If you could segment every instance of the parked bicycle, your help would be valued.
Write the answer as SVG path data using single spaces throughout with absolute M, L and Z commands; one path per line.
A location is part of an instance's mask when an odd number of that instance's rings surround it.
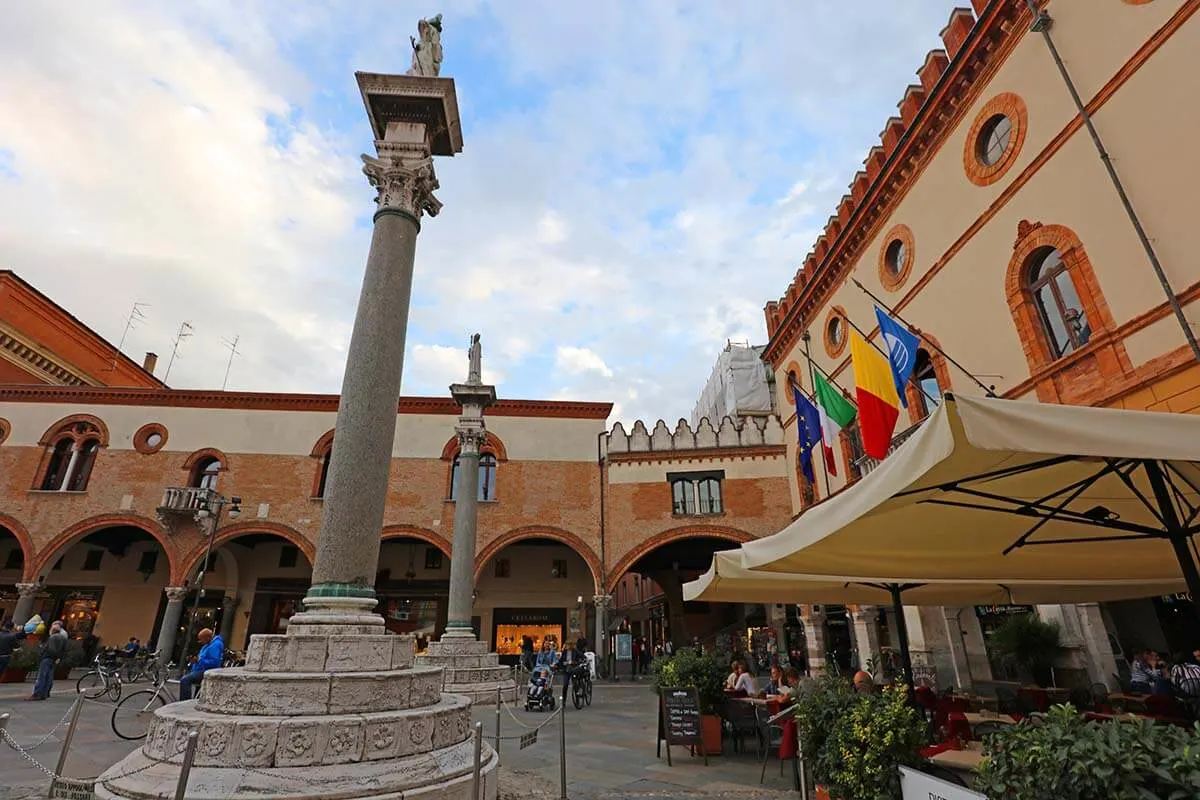
M 145 679 L 153 683 L 158 681 L 161 667 L 158 660 L 159 656 L 158 652 L 150 652 L 143 650 L 136 655 L 126 658 L 121 670 L 122 678 L 124 683 L 134 683 Z
M 166 677 L 175 672 L 173 662 L 160 672 L 160 678 L 155 681 L 153 689 L 142 690 L 128 695 L 115 706 L 111 719 L 111 727 L 115 734 L 122 739 L 133 741 L 144 739 L 148 734 L 150 723 L 156 710 L 169 703 L 177 702 L 179 698 L 179 679 Z
M 122 681 L 115 653 L 106 651 L 96 655 L 93 661 L 93 668 L 78 679 L 76 686 L 77 692 L 82 692 L 85 698 L 94 700 L 106 696 L 113 702 L 120 700 L 122 693 Z
M 571 680 L 573 703 L 576 709 L 581 709 L 585 704 L 591 706 L 593 691 L 593 683 L 589 666 L 585 664 L 574 669 L 571 674 Z

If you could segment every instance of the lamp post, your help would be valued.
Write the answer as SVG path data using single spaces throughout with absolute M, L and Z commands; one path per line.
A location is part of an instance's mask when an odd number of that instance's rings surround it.
M 207 529 L 207 544 L 205 554 L 195 581 L 195 595 L 186 630 L 181 657 L 182 663 L 190 644 L 200 600 L 203 595 L 205 578 L 212 552 L 215 534 L 219 526 L 220 517 L 226 505 L 230 506 L 228 513 L 231 519 L 237 519 L 241 512 L 241 497 L 237 496 L 226 498 L 222 495 L 213 495 L 204 506 L 195 512 L 194 517 L 197 524 Z

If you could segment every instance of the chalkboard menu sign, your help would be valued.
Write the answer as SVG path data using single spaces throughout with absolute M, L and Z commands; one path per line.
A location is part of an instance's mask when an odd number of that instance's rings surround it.
M 693 688 L 661 688 L 660 693 L 660 710 L 657 755 L 661 758 L 661 745 L 666 742 L 668 766 L 672 766 L 670 746 L 675 745 L 691 746 L 699 749 L 707 766 L 707 754 L 703 745 L 701 725 L 701 715 L 697 690 Z

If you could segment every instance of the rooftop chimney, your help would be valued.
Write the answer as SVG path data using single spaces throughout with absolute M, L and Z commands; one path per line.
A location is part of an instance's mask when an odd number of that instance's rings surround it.
M 144 357 L 143 368 L 148 372 L 153 375 L 157 364 L 158 355 L 152 352 L 147 352 Z

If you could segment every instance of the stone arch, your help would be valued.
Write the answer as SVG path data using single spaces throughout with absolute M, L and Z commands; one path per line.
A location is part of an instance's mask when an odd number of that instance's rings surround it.
M 508 460 L 506 449 L 502 440 L 490 431 L 485 431 L 485 441 L 481 448 L 481 452 L 490 453 L 495 456 L 498 462 L 504 462 Z M 453 435 L 443 447 L 441 459 L 445 461 L 452 461 L 458 455 L 460 448 L 458 437 Z
M 27 578 L 32 581 L 49 571 L 58 557 L 70 546 L 76 543 L 89 534 L 101 529 L 124 526 L 137 528 L 152 536 L 162 548 L 168 560 L 168 574 L 174 576 L 179 565 L 179 554 L 173 542 L 161 525 L 155 520 L 131 514 L 111 513 L 97 515 L 77 522 L 58 535 L 38 553 L 32 568 L 27 565 L 25 572 Z
M 259 520 L 251 520 L 231 524 L 220 528 L 214 536 L 212 545 L 214 552 L 222 545 L 248 534 L 262 533 L 276 535 L 294 545 L 304 554 L 311 566 L 315 560 L 315 545 L 297 530 L 281 523 Z M 207 542 L 202 542 L 181 559 L 178 571 L 172 571 L 172 585 L 182 585 L 204 557 L 207 550 Z
M 318 458 L 322 457 L 331 450 L 335 433 L 334 429 L 330 429 L 317 440 L 310 454 L 311 457 Z
M 1061 388 L 1052 380 L 1042 380 L 1048 372 L 1096 369 L 1101 382 L 1115 381 L 1133 371 L 1123 343 L 1114 339 L 1116 324 L 1102 292 L 1087 251 L 1077 234 L 1067 226 L 1022 220 L 1018 225 L 1014 249 L 1007 268 L 1005 280 L 1006 297 L 1029 368 L 1030 374 L 1037 382 L 1038 398 L 1044 402 L 1063 402 L 1074 396 L 1067 380 Z M 1049 247 L 1057 249 L 1076 292 L 1091 331 L 1090 339 L 1084 347 L 1060 357 L 1055 357 L 1034 298 L 1029 290 L 1026 274 L 1031 259 L 1040 249 Z M 1089 351 L 1095 355 L 1081 364 L 1081 355 Z M 1078 379 L 1084 375 L 1070 374 L 1069 378 Z
M 105 423 L 98 417 L 88 414 L 73 414 L 59 420 L 48 428 L 39 441 L 39 445 L 48 446 L 64 429 L 79 423 L 87 423 L 96 428 L 100 441 L 100 447 L 107 447 L 109 443 L 109 432 Z
M 37 551 L 32 539 L 24 525 L 14 517 L 0 513 L 0 526 L 12 534 L 21 548 L 23 555 L 23 567 L 22 582 L 34 580 L 29 574 L 34 564 Z
M 742 544 L 755 538 L 751 533 L 735 528 L 722 526 L 693 525 L 678 527 L 662 531 L 646 539 L 622 557 L 608 574 L 608 585 L 604 588 L 610 593 L 615 589 L 621 578 L 639 559 L 656 549 L 672 542 L 692 537 L 702 537 L 724 539 L 738 544 Z
M 597 591 L 601 585 L 601 562 L 593 548 L 577 535 L 561 528 L 533 525 L 513 529 L 501 535 L 489 543 L 476 557 L 474 568 L 474 580 L 478 582 L 487 563 L 506 547 L 524 540 L 541 538 L 554 540 L 563 543 L 572 549 L 587 563 Z
M 221 451 L 215 448 L 205 448 L 195 451 L 188 455 L 182 465 L 182 469 L 186 471 L 189 475 L 201 460 L 208 458 L 212 458 L 218 460 L 220 464 L 220 472 L 228 472 L 231 468 L 230 461 L 226 455 Z
M 310 497 L 315 498 L 323 498 L 324 485 L 327 479 L 328 463 L 332 449 L 335 431 L 331 428 L 317 440 L 310 454 L 312 458 L 316 460 L 316 467 L 314 471 L 312 489 Z
M 417 526 L 397 524 L 385 526 L 381 533 L 381 541 L 402 538 L 414 538 L 425 542 L 435 547 L 447 557 L 451 557 L 451 544 L 446 538 L 432 530 Z

